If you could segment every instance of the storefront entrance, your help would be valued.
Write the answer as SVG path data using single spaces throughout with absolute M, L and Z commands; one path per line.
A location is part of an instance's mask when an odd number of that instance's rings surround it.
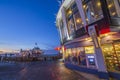
M 111 70 L 114 71 L 120 71 L 120 43 L 113 43 L 109 44 L 106 44 L 102 45 L 102 49 L 105 60 L 107 68 L 107 69 L 111 71 Z

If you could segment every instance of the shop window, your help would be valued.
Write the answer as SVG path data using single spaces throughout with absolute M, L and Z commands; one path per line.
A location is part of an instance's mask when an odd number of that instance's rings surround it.
M 107 0 L 108 7 L 110 14 L 110 16 L 115 17 L 120 17 L 120 0 Z
M 103 12 L 102 12 L 100 0 L 91 0 L 85 4 L 83 4 L 83 8 L 86 16 L 86 20 L 88 23 L 89 24 L 99 20 L 100 19 L 104 18 L 103 17 Z
M 77 58 L 77 49 L 75 48 L 72 49 L 73 56 L 76 56 Z
M 94 54 L 94 46 L 87 46 L 89 47 L 85 47 L 85 53 L 88 54 Z
M 74 64 L 78 64 L 78 59 L 77 52 L 77 48 L 72 48 L 72 61 Z
M 65 56 L 66 61 L 71 62 L 72 61 L 71 58 L 72 54 L 71 49 L 66 49 Z
M 65 57 L 66 61 L 69 61 L 71 63 L 75 64 L 79 65 L 77 64 L 84 66 L 86 66 L 86 58 L 85 51 L 83 47 L 80 47 L 76 48 L 68 49 L 67 48 Z
M 120 43 L 118 43 L 114 45 L 115 47 L 116 54 L 120 65 Z
M 118 48 L 119 45 L 110 44 L 106 44 L 102 46 L 103 53 L 105 58 L 106 65 L 108 70 L 114 71 L 117 70 L 115 71 L 120 71 L 120 63 L 118 58 L 119 56 L 119 46 Z
M 72 53 L 71 49 L 67 49 L 68 53 L 67 51 L 68 55 L 70 55 L 71 57 Z
M 80 65 L 86 66 L 86 60 L 85 49 L 82 47 L 81 47 L 77 48 L 77 49 L 79 53 L 78 54 L 78 61 Z

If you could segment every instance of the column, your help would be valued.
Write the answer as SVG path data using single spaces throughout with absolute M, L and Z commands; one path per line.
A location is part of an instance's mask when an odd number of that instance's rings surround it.
M 63 59 L 65 62 L 65 49 L 64 45 L 62 45 L 62 49 Z
M 57 20 L 58 30 L 60 34 L 60 39 L 63 44 L 63 37 L 61 29 L 61 24 L 60 26 L 61 23 L 59 19 Z
M 95 26 L 93 25 L 94 26 L 89 26 L 88 29 L 89 34 L 93 41 L 95 49 L 95 52 L 96 64 L 98 70 L 98 74 L 100 78 L 103 78 L 108 79 L 109 77 L 107 72 L 106 65 L 104 59 L 104 58 L 101 47 L 100 43 L 100 39 L 101 38 L 97 37 Z
M 65 8 L 63 7 L 61 11 L 62 12 L 62 16 L 64 27 L 66 28 L 67 38 L 69 39 L 70 38 L 69 35 L 67 26 L 66 15 Z

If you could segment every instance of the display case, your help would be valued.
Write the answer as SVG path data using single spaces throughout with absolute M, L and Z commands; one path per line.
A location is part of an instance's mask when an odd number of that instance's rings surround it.
M 106 45 L 102 45 L 102 48 L 103 54 L 105 58 L 106 65 L 109 71 L 110 70 L 119 70 L 119 62 L 117 53 L 115 51 L 114 45 L 112 44 L 104 44 Z

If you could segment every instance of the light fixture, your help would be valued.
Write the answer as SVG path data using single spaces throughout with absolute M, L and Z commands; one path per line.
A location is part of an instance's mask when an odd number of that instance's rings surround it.
M 95 15 L 96 19 L 98 16 L 99 15 Z
M 92 39 L 90 38 L 85 38 L 86 41 L 92 42 Z
M 87 5 L 83 5 L 83 8 L 87 7 L 85 6 Z
M 91 12 L 91 15 L 94 16 L 94 12 Z
M 68 14 L 72 14 L 72 10 L 70 10 L 69 9 Z
M 84 39 L 87 41 L 90 39 L 86 38 Z
M 112 15 L 114 16 L 116 13 L 117 12 L 113 12 Z
M 99 2 L 98 1 L 97 6 L 101 6 L 101 3 Z
M 84 22 L 81 23 L 84 24 Z
M 108 34 L 105 34 L 105 36 L 108 36 Z
M 79 17 L 76 21 L 77 23 L 81 23 L 81 19 Z
M 108 8 L 111 8 L 112 6 L 112 4 L 110 4 L 109 3 Z
M 86 20 L 87 21 L 89 21 L 87 17 Z

